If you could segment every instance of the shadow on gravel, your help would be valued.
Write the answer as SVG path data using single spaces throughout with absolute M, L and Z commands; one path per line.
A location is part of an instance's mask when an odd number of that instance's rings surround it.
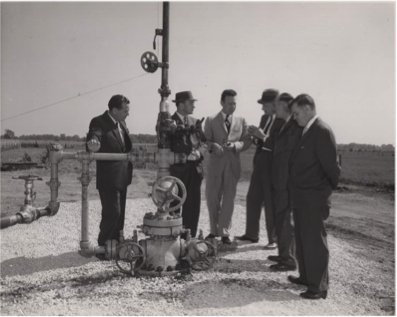
M 280 273 L 278 272 L 274 272 L 270 270 L 269 266 L 275 263 L 269 260 L 260 260 L 256 259 L 252 260 L 228 259 L 219 258 L 217 263 L 215 264 L 213 269 L 218 272 L 225 273 L 231 273 L 254 272 L 259 272 Z
M 188 285 L 182 290 L 178 292 L 172 292 L 168 293 L 160 292 L 145 292 L 140 294 L 140 298 L 152 301 L 158 301 L 164 298 L 169 302 L 177 299 L 182 302 L 185 309 L 216 308 L 221 308 L 242 307 L 257 302 L 267 301 L 271 302 L 284 301 L 301 301 L 302 299 L 296 291 L 289 288 L 289 285 L 270 280 L 263 279 L 243 278 L 230 278 L 226 277 L 219 280 L 213 281 L 204 281 Z
M 97 260 L 94 258 L 85 258 L 81 256 L 76 252 L 69 252 L 56 256 L 48 256 L 40 258 L 33 258 L 19 257 L 7 260 L 0 263 L 1 269 L 1 277 L 4 278 L 5 276 L 26 275 L 38 272 L 50 270 L 54 269 L 76 267 L 84 265 L 87 263 Z

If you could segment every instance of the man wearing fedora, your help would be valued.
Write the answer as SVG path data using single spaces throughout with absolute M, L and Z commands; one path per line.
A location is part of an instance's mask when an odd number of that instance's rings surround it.
M 231 227 L 231 222 L 234 209 L 234 201 L 236 194 L 237 184 L 241 174 L 240 153 L 248 149 L 251 144 L 251 139 L 247 133 L 248 126 L 244 118 L 235 115 L 237 93 L 232 89 L 223 91 L 221 98 L 221 102 L 222 110 L 215 115 L 207 118 L 204 129 L 205 135 L 207 139 L 207 144 L 210 153 L 206 181 L 206 196 L 209 213 L 210 223 L 210 233 L 206 238 L 222 237 L 222 243 L 230 245 L 232 243 L 229 237 L 229 231 Z
M 177 110 L 171 117 L 179 126 L 183 126 L 185 132 L 181 133 L 177 133 L 172 137 L 171 144 L 171 151 L 175 153 L 182 153 L 187 155 L 187 160 L 185 164 L 174 164 L 170 166 L 170 175 L 180 179 L 184 185 L 187 191 L 187 196 L 182 208 L 182 212 L 183 224 L 186 229 L 190 229 L 192 237 L 196 237 L 200 211 L 201 197 L 201 186 L 204 175 L 202 162 L 204 157 L 200 151 L 198 150 L 202 142 L 205 142 L 205 137 L 201 127 L 201 121 L 190 116 L 193 112 L 195 108 L 194 104 L 196 100 L 190 91 L 177 92 L 174 100 L 172 101 L 176 103 Z M 194 125 L 196 132 L 192 131 L 191 126 Z M 183 238 L 187 237 L 182 235 Z
M 262 97 L 257 102 L 262 105 L 262 109 L 265 113 L 261 119 L 260 127 L 250 126 L 248 130 L 249 134 L 253 137 L 257 146 L 256 152 L 254 156 L 254 165 L 246 200 L 246 230 L 244 235 L 237 237 L 238 240 L 255 243 L 259 242 L 260 221 L 262 206 L 263 204 L 265 208 L 266 227 L 268 236 L 268 244 L 264 249 L 277 249 L 276 239 L 275 212 L 273 199 L 271 175 L 271 169 L 275 134 L 276 134 L 283 124 L 283 120 L 276 118 L 275 111 L 275 101 L 280 92 L 274 89 L 268 89 L 262 92 Z

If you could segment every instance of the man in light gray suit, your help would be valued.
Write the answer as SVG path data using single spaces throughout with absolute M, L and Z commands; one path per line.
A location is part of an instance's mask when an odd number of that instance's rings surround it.
M 237 93 L 233 90 L 224 90 L 221 96 L 221 101 L 222 111 L 215 115 L 208 117 L 205 123 L 204 132 L 210 153 L 206 181 L 206 196 L 209 213 L 210 223 L 210 233 L 206 238 L 222 237 L 223 244 L 231 244 L 229 233 L 234 207 L 234 201 L 236 194 L 237 184 L 241 173 L 240 152 L 247 150 L 251 144 L 251 138 L 247 132 L 248 126 L 244 118 L 234 115 L 233 114 L 236 108 L 236 99 Z

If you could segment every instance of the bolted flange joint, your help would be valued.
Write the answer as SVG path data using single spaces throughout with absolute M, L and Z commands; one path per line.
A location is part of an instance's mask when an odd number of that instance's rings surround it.
M 47 184 L 50 188 L 51 189 L 58 189 L 60 187 L 61 183 L 57 178 L 51 178 L 49 182 L 46 182 L 46 186 Z

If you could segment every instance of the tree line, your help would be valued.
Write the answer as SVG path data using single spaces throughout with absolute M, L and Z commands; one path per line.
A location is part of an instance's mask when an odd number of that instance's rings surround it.
M 56 142 L 65 141 L 86 142 L 86 136 L 81 137 L 77 135 L 69 136 L 65 134 L 56 135 L 50 134 L 36 134 L 16 136 L 15 132 L 11 130 L 6 129 L 4 134 L 0 136 L 1 139 L 12 140 L 47 140 Z M 157 135 L 141 134 L 129 134 L 133 144 L 134 143 L 145 143 L 149 144 L 158 142 Z
M 395 148 L 392 144 L 384 144 L 380 145 L 366 144 L 352 143 L 348 143 L 350 144 L 338 144 L 338 150 L 341 151 L 351 151 L 349 152 L 355 151 L 376 152 L 380 151 L 387 152 L 394 152 Z
M 63 141 L 67 141 L 86 142 L 86 136 L 81 137 L 77 135 L 69 136 L 63 134 L 57 135 L 49 134 L 45 134 L 35 135 L 37 134 L 16 136 L 13 130 L 6 129 L 4 134 L 0 136 L 2 140 L 3 139 L 9 139 L 32 140 L 52 140 L 56 142 Z M 395 148 L 392 144 L 386 144 L 378 145 L 368 144 L 351 143 L 347 144 L 338 144 L 338 151 L 366 151 L 370 152 L 373 151 L 394 152 Z M 156 135 L 144 134 L 130 134 L 131 139 L 132 143 L 136 143 L 157 144 L 158 140 Z

